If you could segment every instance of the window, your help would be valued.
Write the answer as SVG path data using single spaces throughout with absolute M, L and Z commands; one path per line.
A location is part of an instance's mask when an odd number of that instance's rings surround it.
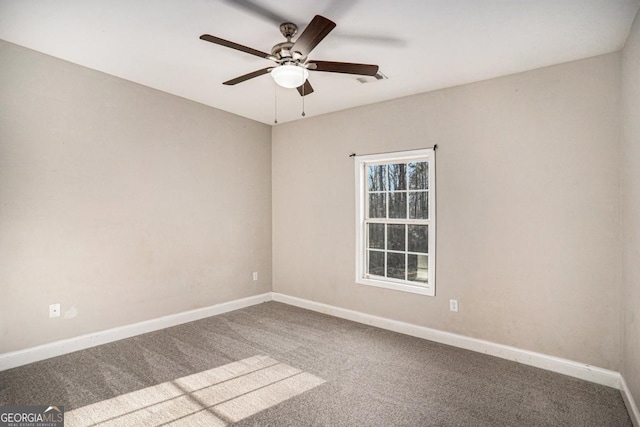
M 433 296 L 435 292 L 435 159 L 433 148 L 395 153 L 360 156 L 356 156 L 356 213 L 357 217 L 356 244 L 356 283 L 375 286 Z

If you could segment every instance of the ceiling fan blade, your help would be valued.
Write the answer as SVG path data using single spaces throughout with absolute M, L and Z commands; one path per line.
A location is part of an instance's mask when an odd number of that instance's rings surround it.
M 237 50 L 257 56 L 263 58 L 268 58 L 269 54 L 258 50 L 235 43 L 230 41 L 207 34 L 200 35 L 200 39 L 216 44 Z
M 331 0 L 324 9 L 323 14 L 329 16 L 336 20 L 347 14 L 360 0 Z
M 320 15 L 316 15 L 295 42 L 290 51 L 299 52 L 304 56 L 306 56 L 337 26 L 334 22 Z
M 234 85 L 245 81 L 262 75 L 267 74 L 273 69 L 273 67 L 270 67 L 252 72 L 238 77 L 222 83 L 225 85 Z
M 307 79 L 304 84 L 298 87 L 297 89 L 301 96 L 306 96 L 314 92 L 315 91 Z
M 287 22 L 294 22 L 289 18 L 283 17 L 274 11 L 269 9 L 254 2 L 250 0 L 226 0 L 226 2 L 235 7 L 244 9 L 254 14 L 266 19 L 279 26 L 281 24 Z
M 328 72 L 352 74 L 360 75 L 375 76 L 380 68 L 376 65 L 340 62 L 324 61 L 316 61 L 312 60 L 308 62 L 309 66 L 309 70 Z

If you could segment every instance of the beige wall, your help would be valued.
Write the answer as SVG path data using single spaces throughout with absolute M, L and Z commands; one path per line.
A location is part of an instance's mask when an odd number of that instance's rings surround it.
M 413 96 L 273 127 L 273 287 L 276 292 L 522 348 L 615 370 L 620 368 L 621 353 L 620 294 L 620 200 L 619 141 L 620 55 L 616 53 L 469 85 Z M 438 198 L 438 245 L 436 298 L 354 284 L 354 168 L 349 153 L 363 154 L 428 147 L 438 143 L 437 160 Z M 448 312 L 448 299 L 459 299 L 460 313 Z
M 623 328 L 623 354 L 622 373 L 636 402 L 640 405 L 640 180 L 639 176 L 640 166 L 640 15 L 637 15 L 630 35 L 623 50 L 622 75 L 622 153 L 623 234 L 623 313 L 624 317 Z
M 271 129 L 267 126 L 0 41 L 0 316 L 0 353 L 271 291 Z M 62 318 L 48 319 L 48 304 L 62 303 Z M 252 282 L 252 271 L 260 272 L 260 281 Z
M 0 287 L 0 353 L 270 291 L 286 294 L 623 371 L 637 398 L 639 392 L 637 308 L 640 195 L 633 171 L 638 170 L 638 88 L 638 23 L 624 52 L 623 149 L 619 148 L 620 54 L 613 54 L 479 83 L 414 96 L 281 125 L 273 128 L 0 41 Z M 436 298 L 354 284 L 354 182 L 352 151 L 361 154 L 426 147 L 438 144 L 438 249 Z M 625 302 L 620 301 L 620 180 L 624 183 Z M 48 304 L 61 302 L 63 317 L 48 319 Z M 620 304 L 626 304 L 624 346 L 622 342 Z M 448 312 L 448 299 L 460 300 L 460 313 Z M 271 229 L 273 225 L 273 288 L 271 281 Z M 251 271 L 260 271 L 260 281 L 251 282 Z

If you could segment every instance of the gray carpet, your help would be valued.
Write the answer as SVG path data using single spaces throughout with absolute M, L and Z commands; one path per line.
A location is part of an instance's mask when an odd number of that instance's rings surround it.
M 289 426 L 632 426 L 618 390 L 488 356 L 363 325 L 274 302 L 248 308 L 0 372 L 0 405 L 64 405 L 68 425 L 194 425 Z

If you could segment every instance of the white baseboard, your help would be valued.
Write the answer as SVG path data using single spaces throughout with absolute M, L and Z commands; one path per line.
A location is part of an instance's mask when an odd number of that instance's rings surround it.
M 617 372 L 569 360 L 478 339 L 385 318 L 384 318 L 312 301 L 273 292 L 273 300 L 279 302 L 353 321 L 433 341 L 490 355 L 562 374 L 618 389 L 620 388 L 620 374 Z
M 433 341 L 490 355 L 615 388 L 620 389 L 631 414 L 637 424 L 638 410 L 629 391 L 619 373 L 569 360 L 447 332 L 385 318 L 273 292 L 262 294 L 185 312 L 59 341 L 9 353 L 0 354 L 0 371 L 122 339 L 240 309 L 272 300 L 353 321 Z
M 635 427 L 640 427 L 640 412 L 631 392 L 626 383 L 623 377 L 621 375 L 620 388 L 621 394 L 623 398 L 625 404 L 630 417 Z
M 24 365 L 49 358 L 96 346 L 146 333 L 232 311 L 272 300 L 272 292 L 253 296 L 162 317 L 124 326 L 71 338 L 13 352 L 0 354 L 0 371 Z

